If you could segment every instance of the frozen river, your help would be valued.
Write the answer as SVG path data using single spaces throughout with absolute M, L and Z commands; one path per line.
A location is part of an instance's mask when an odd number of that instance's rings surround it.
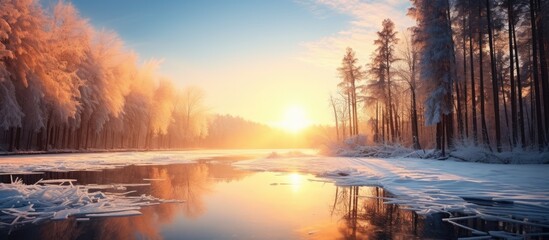
M 548 214 L 547 165 L 502 165 L 414 159 L 333 158 L 317 156 L 311 150 L 245 150 L 211 151 L 60 154 L 0 157 L 1 176 L 0 199 L 1 214 L 0 239 L 29 239 L 38 236 L 42 239 L 344 239 L 387 239 L 480 237 L 500 234 L 509 237 L 515 234 L 546 234 Z

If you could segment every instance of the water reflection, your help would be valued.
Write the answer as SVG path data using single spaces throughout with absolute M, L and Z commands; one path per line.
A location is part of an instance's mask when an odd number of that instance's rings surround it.
M 230 164 L 201 162 L 194 164 L 159 166 L 132 166 L 116 169 L 93 172 L 79 172 L 49 173 L 25 176 L 24 181 L 30 184 L 40 179 L 65 178 L 78 179 L 78 184 L 143 183 L 150 182 L 150 186 L 129 187 L 124 190 L 108 190 L 123 192 L 135 190 L 135 195 L 149 194 L 159 198 L 185 200 L 183 204 L 163 204 L 141 209 L 143 216 L 95 219 L 81 222 L 72 219 L 67 221 L 49 222 L 39 226 L 30 226 L 15 231 L 9 236 L 0 234 L 0 239 L 8 238 L 13 239 L 47 239 L 400 239 L 423 238 L 448 238 L 446 225 L 435 226 L 435 221 L 429 221 L 418 217 L 415 213 L 401 209 L 397 206 L 384 203 L 384 197 L 388 197 L 388 193 L 381 188 L 356 186 L 352 187 L 337 187 L 330 183 L 321 182 L 313 176 L 296 173 L 253 173 L 232 168 Z M 440 230 L 428 230 L 436 228 Z
M 383 189 L 378 187 L 370 187 L 353 186 L 349 187 L 336 187 L 334 202 L 332 206 L 331 214 L 341 218 L 344 223 L 338 228 L 341 235 L 338 239 L 407 239 L 438 238 L 452 238 L 448 234 L 448 229 L 446 225 L 434 226 L 432 221 L 428 218 L 420 218 L 415 212 L 401 209 L 396 205 L 384 203 L 384 199 L 392 196 Z
M 212 185 L 219 181 L 226 182 L 240 179 L 251 173 L 238 170 L 227 164 L 215 164 L 201 163 L 193 164 L 162 166 L 131 166 L 123 168 L 103 171 L 59 172 L 49 172 L 37 175 L 20 176 L 26 184 L 32 184 L 41 178 L 48 179 L 58 179 L 65 178 L 78 179 L 77 183 L 84 185 L 90 184 L 137 183 L 150 182 L 150 186 L 140 187 L 131 187 L 117 192 L 123 192 L 135 190 L 137 195 L 144 194 L 151 195 L 164 199 L 174 199 L 186 201 L 182 204 L 162 204 L 141 209 L 142 216 L 130 217 L 95 219 L 85 222 L 77 222 L 76 220 L 49 222 L 38 227 L 28 226 L 21 230 L 12 232 L 8 237 L 15 239 L 30 239 L 38 236 L 43 239 L 163 239 L 160 226 L 173 222 L 176 217 L 180 215 L 190 219 L 196 218 L 206 211 L 204 197 L 212 191 Z M 10 181 L 3 178 L 2 182 Z M 117 190 L 107 190 L 113 192 Z

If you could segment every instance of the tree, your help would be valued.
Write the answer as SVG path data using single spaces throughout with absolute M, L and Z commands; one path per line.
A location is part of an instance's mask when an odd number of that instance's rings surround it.
M 174 87 L 172 82 L 165 79 L 161 79 L 158 86 L 154 92 L 153 99 L 150 110 L 149 132 L 149 149 L 152 145 L 151 138 L 156 136 L 160 137 L 160 142 L 162 137 L 167 134 L 168 128 L 173 120 L 172 116 L 173 112 L 173 107 L 175 95 Z M 157 148 L 162 148 L 162 143 L 157 143 Z
M 421 148 L 419 140 L 418 120 L 417 113 L 417 99 L 416 95 L 418 86 L 416 79 L 417 73 L 417 69 L 418 53 L 416 49 L 416 45 L 410 42 L 408 38 L 405 34 L 405 49 L 401 53 L 402 58 L 401 58 L 404 62 L 404 68 L 398 69 L 398 73 L 401 78 L 408 83 L 411 95 L 411 99 L 410 103 L 411 113 L 412 147 L 415 149 L 419 149 Z
M 45 53 L 47 52 L 48 34 L 43 27 L 46 23 L 47 19 L 38 2 L 33 0 L 23 0 L 21 1 L 2 1 L 0 4 L 0 13 L 2 20 L 2 41 L 3 55 L 7 55 L 3 60 L 4 69 L 10 74 L 4 74 L 10 78 L 11 84 L 5 83 L 8 93 L 6 103 L 10 105 L 14 103 L 13 98 L 9 92 L 12 87 L 8 85 L 13 85 L 15 90 L 16 100 L 20 108 L 23 115 L 18 114 L 17 108 L 13 108 L 14 119 L 21 117 L 21 123 L 14 126 L 10 129 L 10 143 L 9 149 L 14 150 L 18 148 L 20 135 L 22 127 L 30 128 L 36 130 L 44 126 L 47 118 L 47 115 L 43 109 L 45 96 L 51 96 L 53 93 L 46 93 L 43 87 L 51 78 L 48 74 L 50 69 L 45 68 L 48 64 L 48 57 Z
M 412 0 L 413 7 L 409 13 L 416 19 L 417 25 L 414 31 L 416 43 L 420 54 L 420 77 L 422 81 L 422 90 L 426 94 L 425 109 L 425 120 L 427 125 L 437 124 L 437 147 L 441 149 L 444 156 L 445 154 L 445 140 L 449 147 L 452 147 L 452 134 L 452 85 L 456 79 L 455 64 L 455 56 L 449 14 L 449 4 L 447 0 L 425 1 L 427 0 Z
M 498 86 L 498 82 L 496 74 L 496 62 L 494 50 L 493 35 L 493 31 L 492 22 L 490 0 L 486 0 L 487 21 L 488 29 L 489 42 L 488 42 L 490 54 L 491 64 L 492 89 L 493 93 L 493 98 L 494 116 L 495 122 L 496 144 L 496 148 L 499 153 L 502 149 L 501 142 L 501 133 L 499 113 L 499 99 Z
M 370 74 L 376 79 L 377 83 L 373 83 L 369 85 L 369 88 L 373 90 L 373 92 L 381 90 L 383 92 L 385 109 L 388 113 L 389 133 L 391 137 L 391 142 L 396 142 L 397 134 L 397 130 L 395 129 L 396 119 L 396 110 L 393 101 L 392 89 L 394 85 L 391 80 L 392 64 L 397 61 L 394 53 L 395 47 L 399 40 L 396 36 L 397 33 L 394 29 L 394 24 L 389 18 L 382 21 L 382 30 L 377 32 L 378 38 L 373 42 L 377 46 L 371 64 Z
M 186 141 L 191 141 L 195 137 L 199 135 L 202 127 L 200 123 L 204 122 L 206 109 L 204 104 L 205 94 L 204 90 L 196 86 L 187 86 L 182 90 L 181 95 L 182 99 L 179 103 L 179 107 L 182 112 L 184 117 L 183 122 L 184 130 L 184 134 Z
M 140 148 L 151 145 L 153 137 L 159 147 L 171 146 L 166 142 L 174 136 L 181 136 L 182 128 L 172 127 L 186 125 L 190 132 L 204 134 L 205 119 L 196 117 L 198 110 L 193 110 L 193 126 L 189 128 L 189 117 L 174 118 L 176 112 L 181 117 L 182 109 L 175 107 L 176 97 L 180 95 L 169 80 L 160 81 L 155 70 L 158 62 L 152 61 L 138 67 L 136 55 L 126 48 L 123 41 L 113 32 L 103 31 L 95 31 L 70 3 L 59 2 L 50 8 L 43 8 L 37 0 L 0 0 L 0 132 L 0 150 L 7 149 L 11 151 L 22 149 L 47 150 L 54 148 Z M 146 141 L 141 140 L 144 132 Z
M 340 141 L 339 126 L 338 111 L 337 113 L 336 101 L 332 95 L 330 95 L 330 103 L 333 111 L 334 117 L 335 126 L 336 134 L 336 139 L 338 142 Z
M 358 60 L 355 56 L 355 52 L 351 48 L 347 48 L 346 53 L 342 60 L 342 66 L 338 70 L 342 81 L 340 84 L 340 86 L 344 91 L 347 95 L 350 107 L 350 136 L 358 135 L 358 127 L 357 104 L 357 82 L 362 80 L 364 75 L 360 65 L 358 65 Z
M 529 6 L 530 10 L 531 32 L 532 36 L 531 40 L 532 52 L 533 60 L 532 58 L 533 66 L 533 70 L 532 70 L 535 99 L 536 117 L 537 128 L 538 144 L 538 148 L 541 152 L 545 143 L 545 132 L 543 126 L 542 117 L 541 94 L 540 86 L 539 82 L 540 82 L 538 74 L 538 33 L 536 21 L 536 8 L 534 0 L 530 0 L 530 4 Z

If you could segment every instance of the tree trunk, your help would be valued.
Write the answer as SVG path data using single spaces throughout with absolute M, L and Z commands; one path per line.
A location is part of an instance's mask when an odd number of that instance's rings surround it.
M 486 0 L 487 15 L 488 27 L 489 43 L 489 47 L 491 63 L 491 70 L 492 88 L 493 96 L 494 118 L 495 122 L 496 144 L 496 148 L 497 152 L 501 152 L 502 148 L 501 143 L 501 132 L 499 112 L 499 92 L 497 76 L 496 70 L 497 72 L 493 42 L 493 34 L 491 13 L 490 0 Z
M 46 127 L 45 131 L 46 129 L 45 143 L 43 147 L 43 150 L 48 151 L 49 145 L 50 133 L 50 129 L 51 119 L 52 118 L 48 117 L 47 124 L 46 123 Z M 51 114 L 50 115 L 51 117 Z
M 347 93 L 348 112 L 349 122 L 349 137 L 353 136 L 353 122 L 351 102 L 351 96 L 350 89 Z
M 336 132 L 336 138 L 339 143 L 340 138 L 339 135 L 339 129 L 338 118 L 337 114 L 336 107 L 333 97 L 334 96 L 330 96 L 330 99 L 334 115 L 335 124 Z
M 540 0 L 537 0 L 536 13 L 537 11 L 536 18 L 536 27 L 538 31 L 538 36 L 539 54 L 540 52 L 539 58 L 540 62 L 541 82 L 543 92 L 542 96 L 543 96 L 544 116 L 545 132 L 545 136 L 544 138 L 546 142 L 549 138 L 549 81 L 546 51 L 545 40 L 545 33 L 542 18 L 539 14 L 540 14 L 542 9 Z
M 90 126 L 90 122 L 91 118 L 89 120 L 88 118 L 86 129 L 86 134 L 85 145 L 85 149 L 89 149 L 89 143 L 90 139 L 89 141 Z
M 46 145 L 47 143 L 46 148 L 47 146 L 46 151 L 50 150 L 51 147 L 55 147 L 52 145 L 54 132 L 54 127 L 49 127 L 48 130 L 48 135 L 46 143 Z
M 504 111 L 506 128 L 508 133 L 508 137 L 509 145 L 511 147 L 511 151 L 513 147 L 511 130 L 509 130 L 509 126 L 508 109 L 507 105 L 506 94 L 504 88 L 504 80 L 502 74 L 498 74 L 498 77 L 501 82 L 501 89 Z M 499 67 L 500 68 L 498 72 L 501 73 L 503 73 L 503 68 L 501 65 L 503 64 L 500 64 Z
M 395 127 L 393 119 L 392 102 L 391 83 L 389 76 L 388 74 L 387 80 L 388 90 L 388 100 L 389 124 L 390 131 L 389 136 L 390 134 L 391 140 L 390 140 L 393 144 L 395 141 Z M 389 74 L 389 69 L 387 66 L 387 73 Z
M 465 127 L 464 131 L 465 133 L 465 137 L 468 138 L 468 133 L 469 129 L 468 122 L 468 117 L 467 98 L 468 100 L 467 93 L 467 58 L 466 53 L 467 55 L 466 46 L 467 39 L 466 37 L 465 30 L 463 30 L 463 45 L 462 43 L 463 51 L 463 71 L 464 69 L 463 78 L 463 100 L 464 118 Z M 466 23 L 466 19 L 464 15 L 463 20 L 463 26 L 465 27 Z M 457 100 L 460 101 L 460 99 Z
M 67 147 L 67 129 L 68 127 L 65 123 L 63 126 L 62 141 L 61 148 L 66 149 Z
M 43 145 L 44 139 L 44 128 L 41 128 L 39 133 L 37 135 L 37 146 L 38 150 L 42 150 L 44 147 L 44 143 Z
M 83 118 L 80 122 L 80 126 L 78 126 L 78 129 L 76 131 L 75 141 L 76 147 L 74 148 L 79 149 L 80 149 L 82 138 L 82 132 Z
M 445 153 L 444 151 L 443 134 L 444 129 L 443 124 L 443 120 L 436 124 L 436 149 L 442 151 L 442 154 L 444 157 Z
M 357 107 L 356 90 L 355 81 L 353 78 L 352 85 L 352 98 L 353 116 L 353 135 L 358 135 L 358 122 L 357 111 Z
M 421 146 L 419 140 L 418 121 L 417 113 L 416 98 L 415 88 L 412 88 L 412 132 L 413 148 L 416 149 L 421 149 Z
M 376 99 L 376 120 L 374 134 L 374 141 L 377 143 L 379 143 L 379 103 Z
M 472 128 L 473 138 L 475 146 L 478 144 L 478 133 L 477 122 L 476 99 L 475 85 L 474 62 L 474 54 L 473 43 L 472 20 L 472 11 L 470 8 L 469 13 L 469 54 L 470 59 L 471 91 L 471 95 L 472 103 L 471 107 L 472 115 Z M 471 6 L 470 1 L 469 2 L 469 6 Z
M 107 137 L 108 133 L 108 129 L 105 125 L 104 127 L 103 130 L 104 131 L 103 138 L 103 149 L 107 149 L 107 142 L 108 138 Z
M 464 125 L 462 115 L 462 109 L 460 93 L 459 85 L 458 81 L 455 81 L 454 83 L 456 90 L 455 89 L 456 94 L 457 110 L 458 130 L 458 131 L 460 135 L 460 139 L 463 139 L 464 137 Z
M 526 140 L 525 135 L 524 111 L 523 106 L 522 89 L 522 85 L 520 73 L 520 64 L 518 56 L 518 50 L 516 38 L 516 33 L 514 23 L 514 15 L 512 15 L 513 21 L 512 34 L 513 32 L 513 40 L 514 54 L 517 73 L 517 96 L 519 111 L 517 116 L 518 120 L 518 124 L 519 128 L 521 141 L 520 141 L 523 148 L 525 147 Z
M 483 61 L 483 44 L 482 39 L 483 41 L 482 27 L 479 27 L 479 85 L 480 98 L 481 108 L 481 132 L 483 140 L 483 144 L 488 145 L 486 146 L 490 147 L 490 144 L 487 131 L 485 112 L 485 98 L 484 94 Z M 479 3 L 479 16 L 481 19 L 482 15 L 482 8 L 480 0 Z
M 34 132 L 35 131 L 28 131 L 28 135 L 27 140 L 26 150 L 31 150 L 32 148 L 32 143 Z
M 538 41 L 535 12 L 534 14 L 535 8 L 534 1 L 530 0 L 530 11 L 531 23 L 532 31 L 531 29 L 532 37 L 532 44 L 533 62 L 533 66 L 532 73 L 534 81 L 535 98 L 536 114 L 536 122 L 538 141 L 538 150 L 542 151 L 545 142 L 544 138 L 545 132 L 543 128 L 543 124 L 541 116 L 542 116 L 542 112 L 540 98 L 541 90 L 540 92 L 538 73 L 538 52 L 537 45 Z
M 15 151 L 15 127 L 11 127 L 9 130 L 9 146 L 8 151 L 12 152 Z
M 21 133 L 22 129 L 21 127 L 17 127 L 16 129 L 15 138 L 15 149 L 19 150 L 21 149 L 20 145 L 21 141 Z
M 534 147 L 535 143 L 534 122 L 535 116 L 535 99 L 534 101 L 535 95 L 536 94 L 530 93 L 530 110 L 528 122 L 529 122 L 529 133 L 530 141 L 532 148 Z M 530 81 L 530 89 L 533 89 L 534 87 L 534 82 L 532 81 Z
M 385 144 L 386 134 L 386 115 L 385 110 L 383 107 L 381 112 L 382 120 L 382 130 L 381 141 L 384 145 Z
M 513 24 L 513 0 L 509 0 L 508 5 L 508 39 L 510 62 L 510 85 L 511 89 L 510 93 L 511 93 L 510 99 L 511 103 L 511 127 L 512 149 L 517 145 L 517 117 L 516 94 L 514 74 L 514 64 L 513 41 L 513 37 L 512 37 L 514 29 Z
M 114 129 L 111 129 L 111 145 L 110 149 L 114 149 L 115 147 L 115 133 Z

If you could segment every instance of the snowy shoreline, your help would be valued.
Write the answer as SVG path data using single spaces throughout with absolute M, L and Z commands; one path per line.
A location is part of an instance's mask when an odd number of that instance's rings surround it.
M 164 152 L 185 151 L 189 151 L 206 150 L 208 149 L 191 148 L 187 149 L 148 149 L 150 150 L 144 149 L 83 149 L 79 150 L 71 149 L 56 149 L 45 151 L 0 151 L 0 157 L 5 156 L 19 156 L 31 155 L 54 154 L 74 154 L 79 153 L 83 154 L 90 153 L 113 153 L 136 152 Z
M 392 193 L 396 197 L 388 202 L 398 204 L 419 214 L 428 214 L 436 212 L 450 213 L 454 212 L 485 217 L 489 217 L 487 210 L 482 210 L 473 201 L 500 202 L 514 204 L 517 209 L 511 211 L 500 209 L 493 209 L 488 212 L 498 216 L 503 212 L 534 222 L 541 223 L 549 227 L 549 178 L 547 174 L 549 170 L 549 164 L 489 164 L 473 162 L 458 161 L 451 159 L 442 161 L 407 157 L 389 157 L 385 158 L 359 157 L 282 156 L 243 161 L 233 164 L 240 168 L 258 171 L 300 172 L 309 173 L 325 178 L 340 186 L 379 186 Z
M 328 157 L 292 150 L 209 150 L 211 151 L 159 152 L 129 152 L 77 154 L 57 154 L 18 156 L 0 156 L 0 170 L 2 175 L 13 175 L 56 170 L 60 172 L 84 170 L 89 171 L 115 168 L 132 165 L 160 165 L 193 163 L 201 159 L 209 159 L 226 156 L 257 156 L 253 159 L 231 162 L 234 167 L 256 171 L 291 172 L 310 173 L 326 179 L 340 186 L 379 186 L 396 196 L 388 201 L 423 214 L 438 212 L 459 212 L 476 215 L 488 213 L 469 200 L 495 201 L 515 204 L 518 208 L 513 214 L 537 223 L 549 224 L 549 168 L 549 164 L 489 164 L 474 162 L 457 161 L 452 159 L 442 161 L 407 157 L 388 157 L 384 158 L 366 157 Z M 14 186 L 22 183 L 0 184 L 0 195 L 16 192 L 12 189 L 25 189 L 30 188 L 45 193 L 70 191 L 66 189 L 58 189 L 56 185 L 49 189 L 39 189 L 34 185 Z M 2 204 L 3 210 L 15 207 Z M 496 209 L 489 214 L 497 214 L 501 210 Z M 24 194 L 20 192 L 15 196 L 21 198 Z M 396 149 L 393 153 L 402 156 Z
M 441 156 L 440 152 L 433 149 L 428 149 L 416 150 L 398 145 L 383 145 L 365 146 L 355 144 L 351 141 L 341 144 L 334 144 L 328 149 L 324 150 L 325 154 L 330 156 L 351 157 L 395 158 L 399 157 L 406 158 L 432 159 L 435 160 L 450 160 L 468 162 L 499 164 L 549 164 L 549 149 L 545 151 L 539 151 L 528 148 L 516 148 L 511 151 L 494 152 L 486 148 L 469 143 L 459 143 L 450 151 L 448 151 L 446 156 Z

